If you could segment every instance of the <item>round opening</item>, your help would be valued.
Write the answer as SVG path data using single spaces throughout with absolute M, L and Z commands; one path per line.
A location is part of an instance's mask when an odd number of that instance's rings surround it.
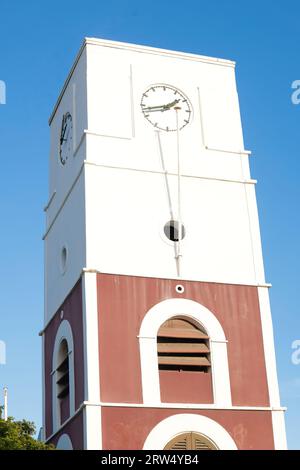
M 177 285 L 175 289 L 177 293 L 181 293 L 180 294 L 184 292 L 184 286 L 180 285 Z
M 66 271 L 67 261 L 68 252 L 67 254 L 67 248 L 64 246 L 61 251 L 61 268 L 63 273 Z
M 181 231 L 180 229 L 180 225 L 178 221 L 176 220 L 170 220 L 165 224 L 164 228 L 164 232 L 167 238 L 172 241 L 174 242 L 178 242 L 179 240 L 179 235 L 180 231 L 181 233 L 180 239 L 183 239 L 185 236 L 185 228 L 183 224 L 181 222 Z

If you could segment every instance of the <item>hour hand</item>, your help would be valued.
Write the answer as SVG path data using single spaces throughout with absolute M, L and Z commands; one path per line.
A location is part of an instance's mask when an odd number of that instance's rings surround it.
M 155 112 L 160 111 L 162 112 L 166 111 L 170 109 L 179 102 L 179 99 L 177 99 L 172 102 L 164 105 L 153 106 L 145 107 L 144 106 L 143 111 L 151 112 Z

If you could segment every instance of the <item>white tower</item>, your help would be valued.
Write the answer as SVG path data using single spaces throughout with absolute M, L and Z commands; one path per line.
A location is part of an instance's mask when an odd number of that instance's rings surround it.
M 45 240 L 44 410 L 46 439 L 66 448 L 177 448 L 177 435 L 187 447 L 232 448 L 285 448 L 284 409 L 280 407 L 268 290 L 269 286 L 265 281 L 255 193 L 255 180 L 251 179 L 248 162 L 250 153 L 244 149 L 234 65 L 231 61 L 96 39 L 85 39 L 51 116 L 50 181 Z M 253 430 L 259 428 L 263 431 L 258 439 Z

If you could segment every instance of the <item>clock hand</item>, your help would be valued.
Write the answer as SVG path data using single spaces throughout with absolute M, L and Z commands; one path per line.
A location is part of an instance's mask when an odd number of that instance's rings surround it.
M 148 108 L 143 108 L 143 111 L 151 112 L 162 111 L 160 112 L 166 111 L 170 109 L 178 103 L 181 100 L 177 99 L 172 102 L 164 105 L 152 106 L 146 107 Z
M 172 102 L 166 105 L 163 106 L 167 109 L 169 109 L 177 104 L 180 100 L 181 99 L 177 99 Z
M 60 139 L 62 143 L 64 140 L 66 139 L 64 139 L 67 127 L 68 126 L 64 126 L 63 130 L 62 131 L 61 139 Z
M 163 105 L 159 105 L 161 106 L 155 106 L 143 108 L 143 111 L 152 112 L 160 111 L 164 111 L 165 110 L 165 106 Z

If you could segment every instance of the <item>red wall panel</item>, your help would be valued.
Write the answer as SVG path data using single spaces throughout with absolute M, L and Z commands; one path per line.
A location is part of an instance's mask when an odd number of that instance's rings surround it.
M 82 284 L 80 279 L 74 287 L 49 323 L 45 331 L 45 407 L 46 432 L 46 436 L 50 436 L 52 432 L 52 378 L 51 374 L 52 370 L 52 364 L 53 350 L 57 331 L 62 320 L 69 320 L 73 334 L 74 348 L 75 387 L 75 409 L 77 409 L 84 400 L 84 367 L 83 344 L 83 328 L 82 305 Z M 64 311 L 63 319 L 60 318 L 60 311 Z M 64 418 L 66 417 L 64 412 Z
M 101 399 L 106 402 L 142 403 L 141 377 L 138 335 L 141 323 L 146 312 L 157 303 L 170 298 L 184 298 L 191 299 L 203 305 L 213 312 L 223 327 L 228 343 L 229 366 L 233 404 L 245 406 L 269 406 L 269 401 L 257 288 L 250 286 L 184 281 L 179 282 L 185 286 L 185 294 L 178 294 L 175 289 L 178 281 L 174 280 L 103 274 L 97 274 L 99 328 L 99 344 L 101 387 Z
M 56 446 L 59 439 L 62 434 L 67 434 L 71 440 L 74 450 L 82 450 L 84 445 L 83 432 L 83 427 L 84 423 L 83 416 L 83 411 L 80 412 L 64 426 L 62 430 L 57 433 L 49 442 L 50 443 Z
M 213 403 L 213 395 L 211 373 L 183 371 L 171 371 L 161 370 L 159 373 L 160 381 L 161 401 L 167 403 Z
M 124 449 L 135 450 L 142 449 L 145 441 L 151 430 L 162 420 L 175 414 L 190 413 L 205 416 L 210 418 L 217 422 L 227 430 L 240 450 L 269 450 L 274 448 L 271 412 L 267 411 L 208 410 L 182 409 L 171 410 L 152 408 L 126 408 L 102 407 L 102 414 L 103 438 L 103 449 L 108 450 L 113 450 Z
M 61 399 L 60 406 L 61 420 L 61 424 L 63 424 L 70 416 L 70 401 L 69 396 L 68 394 L 65 398 Z

